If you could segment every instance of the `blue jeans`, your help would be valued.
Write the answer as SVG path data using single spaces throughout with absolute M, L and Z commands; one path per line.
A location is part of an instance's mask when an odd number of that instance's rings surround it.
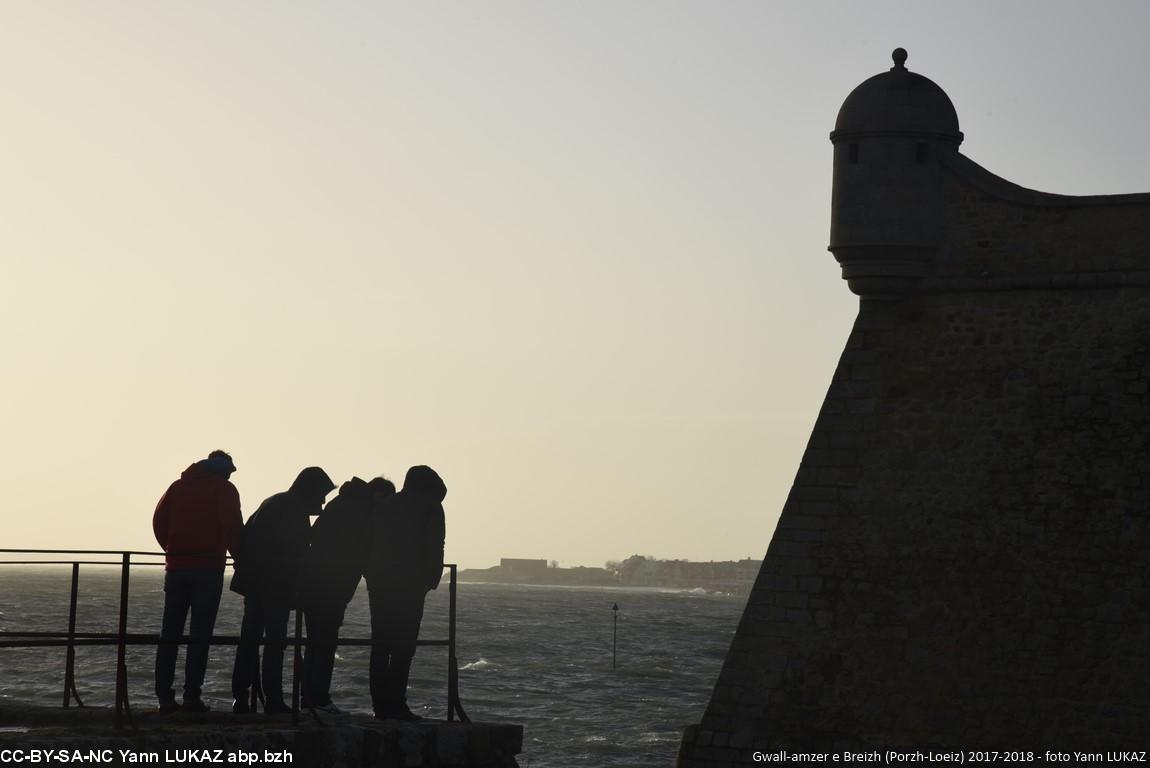
M 222 593 L 224 571 L 204 569 L 173 569 L 166 572 L 164 583 L 165 598 L 161 632 L 161 642 L 157 650 L 155 669 L 155 692 L 160 702 L 175 701 L 174 681 L 179 642 L 190 610 L 191 618 L 185 667 L 184 700 L 199 698 L 205 676 L 211 639 Z

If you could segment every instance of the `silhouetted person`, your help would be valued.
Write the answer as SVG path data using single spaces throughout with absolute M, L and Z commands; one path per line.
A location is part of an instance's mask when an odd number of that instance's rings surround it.
M 446 494 L 445 484 L 435 471 L 426 466 L 415 466 L 408 470 L 402 491 L 381 501 L 372 514 L 370 548 L 365 569 L 371 614 L 372 642 L 370 680 L 373 709 L 377 718 L 411 720 L 421 719 L 409 710 L 406 701 L 406 687 L 415 650 L 427 592 L 438 587 L 443 569 L 445 522 L 442 502 Z
M 310 535 L 309 516 L 319 514 L 326 495 L 335 487 L 328 475 L 319 467 L 308 467 L 300 472 L 290 489 L 267 498 L 244 524 L 241 547 L 235 559 L 235 570 L 230 588 L 244 596 L 244 612 L 232 679 L 233 712 L 248 712 L 250 696 L 259 675 L 261 679 L 265 713 L 291 712 L 291 708 L 284 702 L 282 680 L 283 656 L 286 643 L 289 614 L 294 606 L 298 575 L 307 552 Z M 265 641 L 262 666 L 260 662 L 259 644 L 262 637 Z
M 208 711 L 201 697 L 211 639 L 221 596 L 226 553 L 236 554 L 243 522 L 238 491 L 228 480 L 236 469 L 231 456 L 217 449 L 206 458 L 189 466 L 159 500 L 153 516 L 153 530 L 157 541 L 166 554 L 161 642 L 157 649 L 155 668 L 155 690 L 162 713 L 179 709 L 173 688 L 179 641 L 190 611 L 191 615 L 183 692 L 183 709 L 195 712 Z
M 330 689 L 339 629 L 343 622 L 346 607 L 352 598 L 362 576 L 368 538 L 369 517 L 377 494 L 395 494 L 394 484 L 383 478 L 375 478 L 370 484 L 355 476 L 341 486 L 338 496 L 328 503 L 311 529 L 311 544 L 306 557 L 299 587 L 299 606 L 303 610 L 308 642 L 304 659 L 303 706 L 336 715 L 342 711 L 331 701 Z

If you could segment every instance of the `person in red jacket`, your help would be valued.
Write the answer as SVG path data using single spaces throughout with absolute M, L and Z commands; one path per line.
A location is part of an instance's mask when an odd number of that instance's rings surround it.
M 166 554 L 164 589 L 165 598 L 160 641 L 155 662 L 155 690 L 162 713 L 179 710 L 173 689 L 179 641 L 190 611 L 191 617 L 186 658 L 182 709 L 200 713 L 208 709 L 201 697 L 211 639 L 222 592 L 224 569 L 228 551 L 235 555 L 243 524 L 238 491 L 228 480 L 236 469 L 232 457 L 223 451 L 215 450 L 205 459 L 190 465 L 160 499 L 153 517 L 153 530 L 157 541 Z

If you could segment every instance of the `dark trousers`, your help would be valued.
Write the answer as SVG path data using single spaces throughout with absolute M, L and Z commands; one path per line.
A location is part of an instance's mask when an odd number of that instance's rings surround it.
M 161 631 L 161 642 L 157 649 L 155 668 L 155 692 L 161 702 L 175 701 L 174 682 L 179 643 L 190 610 L 191 617 L 185 665 L 184 700 L 200 698 L 206 671 L 211 639 L 222 593 L 223 571 L 211 569 L 173 569 L 166 572 L 164 582 L 165 595 Z
M 331 703 L 330 690 L 339 630 L 344 618 L 344 607 L 315 606 L 304 609 L 304 617 L 308 642 L 304 654 L 304 673 L 302 695 L 305 707 L 323 706 Z
M 373 708 L 377 715 L 386 716 L 406 706 L 406 688 L 415 651 L 423 612 L 425 592 L 378 590 L 369 592 L 369 603 L 371 615 L 372 643 L 370 662 L 370 686 Z
M 244 611 L 232 679 L 232 696 L 239 701 L 247 701 L 257 680 L 257 671 L 260 676 L 265 705 L 283 703 L 283 661 L 291 604 L 287 598 L 270 599 L 249 595 L 244 598 Z M 260 639 L 265 641 L 262 666 L 260 662 Z

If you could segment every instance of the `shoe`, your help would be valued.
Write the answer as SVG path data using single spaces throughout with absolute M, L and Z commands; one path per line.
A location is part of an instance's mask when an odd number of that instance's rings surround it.
M 405 721 L 412 722 L 421 721 L 423 718 L 415 714 L 407 707 L 406 702 L 397 706 L 393 706 L 386 709 L 381 713 L 375 715 L 376 719 Z
M 204 713 L 210 711 L 210 707 L 204 703 L 202 699 L 198 697 L 194 698 L 186 698 L 180 709 L 185 712 L 196 713 Z
M 252 712 L 252 710 L 246 698 L 242 699 L 237 698 L 233 701 L 231 710 L 235 714 L 248 714 Z
M 311 707 L 312 711 L 320 714 L 337 715 L 348 714 L 332 702 L 328 702 L 327 704 Z
M 266 701 L 264 707 L 265 714 L 291 714 L 293 709 L 282 701 Z
M 408 708 L 406 704 L 402 704 L 398 710 L 393 715 L 394 719 L 406 721 L 422 721 L 422 717 L 414 713 Z
M 173 699 L 169 700 L 163 700 L 159 702 L 158 711 L 162 714 L 170 714 L 181 710 L 181 706 Z

